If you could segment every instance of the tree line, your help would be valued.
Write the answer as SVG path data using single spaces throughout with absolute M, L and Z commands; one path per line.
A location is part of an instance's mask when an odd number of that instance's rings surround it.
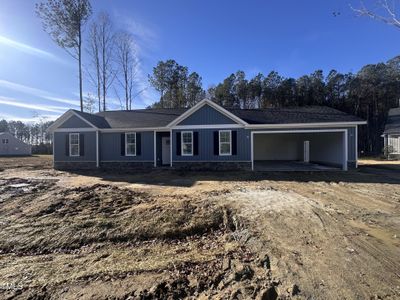
M 321 69 L 298 78 L 284 77 L 274 70 L 266 75 L 260 73 L 251 78 L 247 79 L 245 73 L 241 71 L 231 74 L 221 82 L 208 88 L 207 92 L 203 90 L 200 77 L 195 71 L 188 76 L 187 67 L 182 66 L 172 60 L 158 63 L 149 79 L 151 84 L 160 94 L 160 99 L 152 107 L 170 107 L 175 108 L 190 107 L 205 97 L 225 107 L 245 109 L 297 106 L 324 105 L 355 115 L 367 121 L 368 125 L 359 127 L 359 149 L 368 154 L 379 154 L 382 150 L 382 140 L 380 136 L 384 130 L 388 109 L 399 106 L 400 92 L 400 55 L 385 63 L 371 64 L 365 66 L 356 73 L 341 73 L 333 69 L 325 76 Z M 193 75 L 197 79 L 192 82 L 189 78 Z
M 52 135 L 47 132 L 47 128 L 55 121 L 46 121 L 41 119 L 37 122 L 33 123 L 25 123 L 21 121 L 9 121 L 2 119 L 4 120 L 0 120 L 0 132 L 8 132 L 24 142 L 32 145 L 32 152 L 39 154 L 52 154 Z

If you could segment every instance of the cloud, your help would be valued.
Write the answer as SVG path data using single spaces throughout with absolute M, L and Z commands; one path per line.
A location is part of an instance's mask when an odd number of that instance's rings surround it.
M 3 119 L 8 120 L 6 121 L 17 120 L 26 123 L 34 123 L 39 121 L 42 119 L 45 121 L 52 121 L 56 120 L 59 116 L 60 115 L 42 114 L 38 116 L 28 117 L 21 117 L 17 115 L 1 113 L 0 116 L 0 120 Z
M 29 54 L 47 59 L 53 60 L 54 61 L 63 62 L 63 60 L 62 60 L 53 54 L 49 52 L 43 50 L 23 43 L 16 41 L 0 35 L 0 44 L 2 44 L 6 46 L 11 47 L 18 50 Z
M 35 111 L 39 110 L 40 111 L 44 111 L 58 113 L 60 114 L 65 112 L 65 111 L 69 109 L 68 107 L 63 107 L 50 105 L 42 104 L 32 104 L 24 102 L 19 101 L 14 98 L 4 97 L 5 96 L 0 96 L 0 104 L 11 106 L 28 109 Z
M 40 89 L 35 88 L 9 81 L 0 79 L 0 86 L 14 91 L 21 92 L 25 94 L 33 95 L 44 99 L 57 102 L 71 105 L 76 106 L 80 106 L 80 104 L 78 100 L 73 100 L 56 97 L 52 95 L 48 92 Z

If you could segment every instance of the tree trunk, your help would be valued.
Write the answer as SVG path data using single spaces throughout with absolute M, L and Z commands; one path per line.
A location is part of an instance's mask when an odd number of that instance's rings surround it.
M 83 111 L 83 93 L 82 74 L 82 51 L 81 47 L 82 43 L 81 28 L 82 27 L 79 27 L 78 46 L 78 54 L 79 72 L 79 81 L 80 99 L 80 106 L 82 113 Z

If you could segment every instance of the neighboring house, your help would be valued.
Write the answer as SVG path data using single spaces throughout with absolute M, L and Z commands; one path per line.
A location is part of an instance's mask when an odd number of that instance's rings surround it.
M 30 145 L 23 142 L 15 137 L 11 134 L 6 132 L 2 132 L 4 133 L 0 133 L 0 156 L 8 156 L 31 155 L 31 147 Z
M 190 109 L 145 109 L 126 111 L 108 111 L 95 114 L 84 113 L 74 110 L 70 110 L 63 114 L 48 130 L 54 134 L 54 167 L 61 169 L 94 168 L 99 167 L 124 168 L 169 166 L 176 168 L 257 169 L 258 164 L 273 161 L 307 161 L 340 167 L 344 170 L 357 166 L 357 126 L 366 122 L 358 118 L 331 108 L 323 107 L 310 107 L 255 109 L 226 109 L 208 100 L 203 100 Z
M 388 117 L 383 135 L 384 139 L 385 151 L 389 152 L 389 156 L 395 158 L 400 158 L 400 107 L 390 109 L 388 113 Z

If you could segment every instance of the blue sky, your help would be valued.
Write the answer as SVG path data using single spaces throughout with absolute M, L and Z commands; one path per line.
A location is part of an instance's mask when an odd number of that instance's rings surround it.
M 247 1 L 225 0 L 204 0 L 200 1 L 176 0 L 152 1 L 92 0 L 94 15 L 102 10 L 109 13 L 116 27 L 130 31 L 134 35 L 139 51 L 140 66 L 139 87 L 148 87 L 147 76 L 158 61 L 171 58 L 197 72 L 203 77 L 204 87 L 220 82 L 231 73 L 243 69 L 249 78 L 259 72 L 267 73 L 274 70 L 285 76 L 297 77 L 321 68 L 326 74 L 331 68 L 343 72 L 356 72 L 365 64 L 381 62 L 400 54 L 400 30 L 366 18 L 357 18 L 348 5 L 358 6 L 358 0 L 312 1 L 281 0 L 271 1 L 251 0 Z M 54 119 L 69 108 L 78 109 L 78 89 L 77 64 L 65 51 L 58 47 L 42 29 L 40 20 L 36 16 L 34 10 L 35 1 L 25 0 L 1 0 L 0 5 L 0 118 L 29 121 L 39 117 Z M 158 94 L 149 87 L 134 103 L 134 107 L 142 108 L 157 100 Z M 92 92 L 94 88 L 86 81 L 84 87 L 85 93 Z M 111 108 L 118 109 L 117 99 L 111 95 Z M 333 12 L 340 12 L 339 16 L 334 17 Z

